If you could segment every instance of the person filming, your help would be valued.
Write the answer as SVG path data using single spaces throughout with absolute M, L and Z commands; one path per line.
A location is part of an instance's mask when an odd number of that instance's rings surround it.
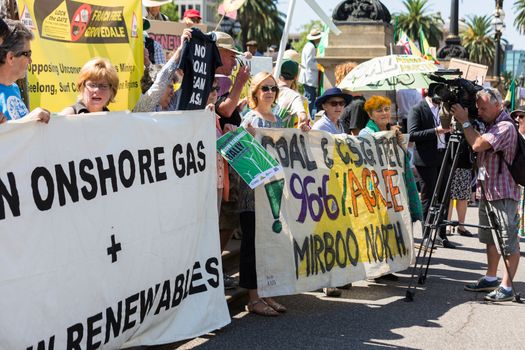
M 509 301 L 513 299 L 512 286 L 512 281 L 518 266 L 520 255 L 518 236 L 517 208 L 520 197 L 519 187 L 513 179 L 505 163 L 511 163 L 515 156 L 518 133 L 511 118 L 503 107 L 501 95 L 496 89 L 485 88 L 477 93 L 476 101 L 479 117 L 486 125 L 486 132 L 481 134 L 472 127 L 467 109 L 458 104 L 452 106 L 451 111 L 457 121 L 462 124 L 466 140 L 477 155 L 478 174 L 477 181 L 477 195 L 480 199 L 479 214 L 479 225 L 490 226 L 487 213 L 490 209 L 495 212 L 501 226 L 502 246 L 502 252 L 497 250 L 491 230 L 479 228 L 479 241 L 486 244 L 487 264 L 487 270 L 486 275 L 474 283 L 465 285 L 464 290 L 476 292 L 483 291 L 491 292 L 484 297 L 489 301 Z M 497 279 L 497 271 L 500 255 L 503 254 L 507 264 L 501 283 Z

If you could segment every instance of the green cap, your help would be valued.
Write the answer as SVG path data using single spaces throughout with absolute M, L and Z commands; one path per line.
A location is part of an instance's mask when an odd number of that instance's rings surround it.
M 299 64 L 293 60 L 287 59 L 288 60 L 284 60 L 281 66 L 281 70 L 280 74 L 283 78 L 287 80 L 291 80 L 295 79 L 298 74 L 299 70 Z

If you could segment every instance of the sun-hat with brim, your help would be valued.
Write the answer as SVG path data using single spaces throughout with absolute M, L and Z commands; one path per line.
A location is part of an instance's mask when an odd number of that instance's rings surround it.
M 202 19 L 201 12 L 195 9 L 189 9 L 185 11 L 183 15 L 183 18 L 197 18 Z
M 142 0 L 142 3 L 144 7 L 155 7 L 160 6 L 171 3 L 173 1 L 171 0 L 161 0 L 157 1 L 153 0 Z
M 307 36 L 307 40 L 313 40 L 320 39 L 322 36 L 322 34 L 320 30 L 316 28 L 313 28 Z
M 216 41 L 216 47 L 226 49 L 236 53 L 237 54 L 242 54 L 242 52 L 238 51 L 236 48 L 235 43 L 232 37 L 228 34 L 223 32 L 217 31 L 215 31 Z
M 315 102 L 315 105 L 318 111 L 323 109 L 322 104 L 326 102 L 329 98 L 334 97 L 340 97 L 344 99 L 346 105 L 350 103 L 352 100 L 352 96 L 344 93 L 341 89 L 340 89 L 336 87 L 325 90 L 324 94 L 318 97 Z
M 510 115 L 512 119 L 515 119 L 517 115 L 517 114 L 521 113 L 525 114 L 525 110 L 523 109 L 515 109 L 517 110 L 513 110 Z

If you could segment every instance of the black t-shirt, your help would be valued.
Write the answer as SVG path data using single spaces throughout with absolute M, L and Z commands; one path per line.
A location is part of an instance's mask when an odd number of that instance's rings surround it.
M 184 73 L 183 80 L 181 84 L 181 93 L 177 109 L 180 110 L 188 110 L 203 109 L 206 105 L 210 93 L 214 78 L 216 68 L 222 65 L 220 57 L 219 51 L 215 44 L 216 39 L 215 34 L 205 34 L 196 28 L 192 28 L 192 37 L 190 41 L 184 43 L 178 68 L 182 69 Z
M 225 116 L 221 114 L 218 110 L 219 106 L 223 102 L 228 98 L 229 94 L 230 93 L 226 93 L 226 94 L 219 97 L 215 105 L 215 109 L 220 118 L 219 121 L 222 130 L 223 128 L 224 130 L 224 125 L 227 124 L 231 124 L 237 126 L 241 125 L 242 119 L 239 112 L 236 108 L 231 115 L 232 116 Z

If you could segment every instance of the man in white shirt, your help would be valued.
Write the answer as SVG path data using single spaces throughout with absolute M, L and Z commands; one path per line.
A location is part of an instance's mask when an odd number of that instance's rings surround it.
M 308 42 L 305 45 L 302 51 L 301 62 L 304 67 L 301 71 L 299 81 L 304 86 L 305 96 L 308 100 L 308 104 L 310 116 L 315 116 L 314 107 L 315 101 L 317 97 L 318 77 L 318 70 L 316 56 L 316 49 L 323 34 L 318 29 L 314 28 L 307 37 Z

